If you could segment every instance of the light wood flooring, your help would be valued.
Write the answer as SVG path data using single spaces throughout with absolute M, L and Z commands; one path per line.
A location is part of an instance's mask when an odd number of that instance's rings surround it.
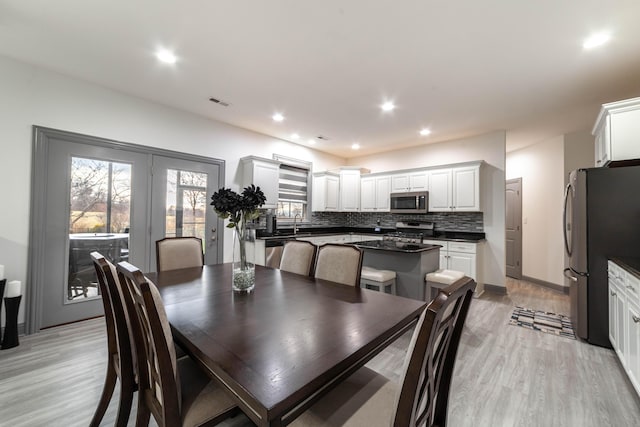
M 569 314 L 568 296 L 529 283 L 507 279 L 508 295 L 485 294 L 472 302 L 460 348 L 450 398 L 449 425 L 454 427 L 479 426 L 615 426 L 640 426 L 640 401 L 625 376 L 614 352 L 582 342 L 509 325 L 508 321 L 515 305 L 559 313 Z M 105 369 L 106 341 L 103 319 L 96 319 L 49 330 L 31 336 L 21 337 L 21 346 L 0 352 L 0 425 L 13 427 L 58 426 L 86 426 L 91 418 L 101 391 Z M 410 335 L 406 334 L 369 363 L 370 367 L 394 380 L 399 378 Z M 241 415 L 224 423 L 225 427 L 241 427 L 253 425 Z M 117 399 L 115 395 L 102 425 L 113 425 Z M 381 420 L 380 426 L 387 426 L 389 422 Z

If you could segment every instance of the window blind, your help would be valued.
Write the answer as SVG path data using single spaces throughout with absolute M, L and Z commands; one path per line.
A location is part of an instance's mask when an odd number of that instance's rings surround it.
M 307 182 L 309 170 L 284 164 L 280 164 L 279 181 L 279 201 L 284 202 L 298 202 L 307 203 Z

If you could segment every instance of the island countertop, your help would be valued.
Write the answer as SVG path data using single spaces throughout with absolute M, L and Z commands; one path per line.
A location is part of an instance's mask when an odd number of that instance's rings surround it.
M 439 249 L 443 246 L 431 244 L 423 244 L 383 240 L 372 240 L 368 241 L 354 242 L 350 244 L 363 249 L 372 249 L 377 250 L 399 252 L 412 253 L 430 251 Z

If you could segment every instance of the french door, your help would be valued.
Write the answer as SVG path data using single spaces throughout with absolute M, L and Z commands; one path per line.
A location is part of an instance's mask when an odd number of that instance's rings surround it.
M 127 261 L 146 271 L 156 271 L 155 242 L 165 237 L 182 236 L 196 236 L 202 239 L 206 264 L 221 263 L 223 242 L 217 240 L 217 231 L 223 224 L 209 205 L 209 198 L 219 187 L 224 175 L 224 165 L 222 161 L 111 141 L 42 128 L 35 128 L 31 225 L 28 280 L 32 290 L 28 298 L 27 332 L 31 333 L 43 328 L 103 315 L 103 307 L 90 253 L 96 250 L 115 263 Z
M 154 272 L 156 265 L 156 253 L 155 242 L 166 237 L 182 237 L 193 236 L 202 239 L 205 260 L 205 264 L 213 264 L 219 262 L 217 234 L 217 215 L 209 204 L 211 195 L 218 189 L 219 166 L 214 164 L 154 155 L 153 160 L 152 200 L 151 221 L 151 243 L 149 264 Z

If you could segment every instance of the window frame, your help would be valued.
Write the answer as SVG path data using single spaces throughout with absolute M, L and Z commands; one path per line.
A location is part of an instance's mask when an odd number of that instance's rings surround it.
M 307 170 L 307 196 L 304 219 L 298 223 L 301 224 L 310 224 L 312 211 L 311 207 L 312 195 L 312 179 L 313 163 L 311 162 L 282 155 L 277 154 L 273 154 L 273 159 L 278 161 L 283 164 Z M 278 223 L 289 224 L 294 224 L 294 219 L 286 217 L 277 217 Z M 280 200 L 278 196 L 278 204 Z M 276 216 L 277 214 L 277 207 L 276 209 Z M 279 189 L 279 182 L 278 187 Z

